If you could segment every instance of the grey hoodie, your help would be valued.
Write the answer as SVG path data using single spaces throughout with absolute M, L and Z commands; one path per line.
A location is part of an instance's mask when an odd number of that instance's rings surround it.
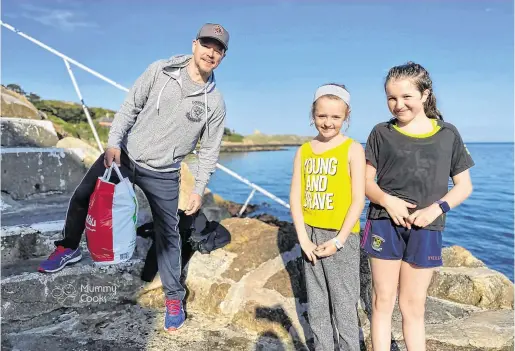
M 172 56 L 169 60 L 160 60 L 152 63 L 133 85 L 120 109 L 116 114 L 109 133 L 108 147 L 122 148 L 134 162 L 145 168 L 160 172 L 165 172 L 179 169 L 183 158 L 193 151 L 200 137 L 200 149 L 198 153 L 198 169 L 195 179 L 194 193 L 202 195 L 211 175 L 215 169 L 223 135 L 226 111 L 223 97 L 215 86 L 214 74 L 212 74 L 207 84 L 202 88 L 186 96 L 182 88 L 180 70 L 185 69 L 192 57 L 191 55 Z

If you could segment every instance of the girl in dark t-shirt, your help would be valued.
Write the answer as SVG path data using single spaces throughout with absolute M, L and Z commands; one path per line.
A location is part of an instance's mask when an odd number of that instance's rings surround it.
M 444 122 L 441 114 L 437 108 L 431 80 L 427 71 L 421 66 L 412 62 L 406 64 L 391 68 L 385 82 L 388 107 L 394 117 L 389 121 L 376 125 L 369 136 L 366 147 L 366 194 L 370 201 L 361 246 L 369 254 L 372 272 L 373 287 L 371 332 L 373 348 L 377 350 L 389 350 L 391 339 L 391 319 L 399 285 L 399 305 L 403 318 L 404 339 L 408 350 L 425 350 L 425 338 L 424 315 L 427 290 L 435 267 L 442 266 L 442 234 L 445 224 L 445 213 L 462 203 L 473 191 L 468 169 L 474 165 L 458 131 L 452 124 Z M 449 176 L 455 184 L 449 192 L 448 187 Z

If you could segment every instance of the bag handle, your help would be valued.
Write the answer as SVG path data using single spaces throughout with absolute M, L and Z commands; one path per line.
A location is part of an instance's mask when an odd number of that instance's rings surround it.
M 119 168 L 115 162 L 114 161 L 111 165 L 112 169 L 113 167 L 116 173 L 119 178 L 120 181 L 123 181 L 124 178 L 119 169 Z
M 104 181 L 108 182 L 111 176 L 112 170 L 112 166 L 108 168 L 107 167 L 102 178 Z
M 105 170 L 103 177 L 103 180 L 108 181 L 110 181 L 109 180 L 111 176 L 113 168 L 114 169 L 121 182 L 124 179 L 123 176 L 120 171 L 119 168 L 115 162 L 112 162 L 111 166 Z

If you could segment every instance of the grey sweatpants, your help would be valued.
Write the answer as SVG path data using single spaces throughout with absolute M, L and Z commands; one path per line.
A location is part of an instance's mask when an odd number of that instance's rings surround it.
M 304 262 L 308 303 L 308 311 L 309 323 L 314 335 L 314 343 L 316 351 L 353 350 L 360 351 L 359 331 L 357 309 L 359 298 L 360 279 L 359 272 L 360 258 L 359 235 L 350 234 L 341 250 L 329 257 L 318 260 L 315 265 L 308 261 Z M 332 239 L 337 235 L 337 231 L 317 228 L 306 225 L 307 232 L 312 242 L 318 245 Z M 333 333 L 333 326 L 332 319 L 336 330 L 336 334 Z

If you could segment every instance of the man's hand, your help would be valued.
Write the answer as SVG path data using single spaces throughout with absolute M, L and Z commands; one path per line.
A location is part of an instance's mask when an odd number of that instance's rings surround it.
M 314 254 L 319 258 L 322 258 L 331 256 L 335 254 L 338 250 L 333 240 L 332 239 L 320 245 L 314 250 Z
M 199 194 L 192 193 L 190 196 L 186 210 L 184 213 L 187 215 L 191 215 L 197 212 L 200 208 L 202 204 L 202 198 Z
M 121 166 L 120 158 L 121 154 L 121 150 L 116 148 L 109 148 L 105 151 L 104 156 L 104 167 L 109 168 L 114 160 L 117 165 Z

